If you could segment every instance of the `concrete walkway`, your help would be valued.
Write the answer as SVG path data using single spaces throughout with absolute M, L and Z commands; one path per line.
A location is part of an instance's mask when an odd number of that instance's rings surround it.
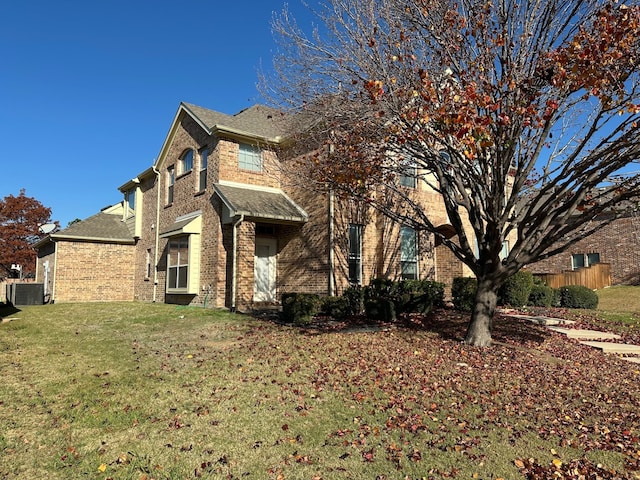
M 546 326 L 549 330 L 566 335 L 569 338 L 576 339 L 582 344 L 590 347 L 600 349 L 603 353 L 619 355 L 621 359 L 626 361 L 640 364 L 640 346 L 616 342 L 616 340 L 620 340 L 620 336 L 612 333 L 586 329 L 570 328 L 576 322 L 557 318 L 517 314 L 504 309 L 501 313 L 504 315 L 515 318 L 524 319 L 533 323 Z

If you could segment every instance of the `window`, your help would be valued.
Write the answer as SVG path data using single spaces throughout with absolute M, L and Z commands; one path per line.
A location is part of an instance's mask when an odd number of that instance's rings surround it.
M 417 184 L 417 166 L 415 160 L 411 158 L 407 158 L 403 163 L 401 167 L 402 168 L 399 180 L 401 186 L 412 188 L 416 188 Z
M 135 189 L 133 189 L 126 192 L 125 193 L 125 206 L 127 209 L 126 216 L 129 217 L 135 213 Z
M 509 253 L 509 241 L 505 239 L 502 243 L 502 248 L 500 252 L 499 257 L 501 260 L 505 260 L 508 257 Z
M 207 176 L 208 158 L 209 152 L 208 148 L 205 148 L 200 151 L 200 163 L 199 186 L 199 191 L 205 191 L 207 183 Z
M 168 168 L 167 173 L 168 180 L 167 181 L 167 204 L 172 204 L 173 202 L 174 193 L 175 175 L 175 171 L 173 166 Z
M 600 253 L 590 253 L 586 254 L 580 253 L 578 254 L 573 254 L 571 259 L 572 263 L 572 269 L 575 270 L 582 267 L 588 267 L 598 263 L 600 263 Z
M 146 262 L 145 279 L 148 279 L 147 280 L 151 278 L 152 269 L 151 256 L 151 249 L 147 249 L 146 252 Z
M 363 228 L 362 225 L 350 224 L 349 227 L 349 235 L 348 239 L 349 243 L 348 264 L 348 279 L 351 284 L 360 285 L 362 281 L 362 232 Z
M 177 289 L 186 290 L 188 285 L 189 253 L 189 236 L 179 236 L 170 238 L 169 243 L 168 267 L 167 290 Z
M 181 175 L 186 173 L 192 170 L 193 166 L 193 157 L 194 155 L 193 150 L 189 149 L 182 154 L 179 161 L 180 169 L 179 174 Z
M 240 169 L 249 170 L 258 172 L 262 172 L 262 157 L 260 149 L 256 146 L 247 144 L 239 144 L 239 150 L 238 165 Z
M 588 266 L 591 266 L 595 264 L 600 263 L 600 254 L 598 253 L 590 253 L 588 254 L 587 255 L 587 260 Z
M 584 254 L 573 254 L 572 257 L 572 269 L 575 270 L 582 267 L 585 267 L 585 258 Z
M 413 228 L 404 226 L 402 226 L 400 232 L 401 271 L 402 279 L 418 279 L 417 233 Z

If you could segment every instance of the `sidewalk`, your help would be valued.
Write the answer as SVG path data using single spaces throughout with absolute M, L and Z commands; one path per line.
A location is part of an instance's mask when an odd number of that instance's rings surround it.
M 604 353 L 617 355 L 622 359 L 629 362 L 640 364 L 640 345 L 627 344 L 615 342 L 621 338 L 619 335 L 607 332 L 576 328 L 571 328 L 575 323 L 574 321 L 557 318 L 512 313 L 508 310 L 501 310 L 500 314 L 510 317 L 522 319 L 541 325 L 546 326 L 549 330 L 566 335 L 569 338 L 578 340 L 580 344 L 599 349 Z

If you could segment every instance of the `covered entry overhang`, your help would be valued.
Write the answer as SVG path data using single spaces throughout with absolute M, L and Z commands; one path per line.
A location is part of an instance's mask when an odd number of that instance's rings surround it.
M 232 224 L 232 247 L 231 310 L 236 311 L 238 291 L 237 282 L 238 260 L 238 229 L 241 223 L 246 221 L 281 224 L 302 224 L 307 222 L 309 218 L 307 213 L 292 200 L 280 189 L 270 188 L 227 182 L 214 183 L 214 192 L 220 199 L 222 203 L 221 220 L 223 224 Z M 277 243 L 274 239 L 271 243 L 261 240 L 261 244 L 256 243 L 254 274 L 254 301 L 274 300 L 275 294 L 275 257 L 277 250 Z
M 214 185 L 214 190 L 223 203 L 222 220 L 223 224 L 233 223 L 236 219 L 241 218 L 245 220 L 260 221 L 275 223 L 306 223 L 309 217 L 307 213 L 292 200 L 280 189 L 253 186 L 221 182 Z

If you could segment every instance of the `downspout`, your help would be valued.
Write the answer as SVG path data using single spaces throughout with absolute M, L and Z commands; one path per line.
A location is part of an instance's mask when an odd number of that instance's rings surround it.
M 328 195 L 328 217 L 329 229 L 328 233 L 329 237 L 328 241 L 329 245 L 328 260 L 329 273 L 328 280 L 328 295 L 333 297 L 335 293 L 334 282 L 334 207 L 334 191 L 330 187 Z
M 54 241 L 54 255 L 53 276 L 52 285 L 50 297 L 50 303 L 54 303 L 55 301 L 56 280 L 57 278 L 57 267 L 58 261 L 57 263 L 58 251 L 58 246 L 57 242 Z
M 244 214 L 241 214 L 237 220 L 233 225 L 232 244 L 232 268 L 231 291 L 231 304 L 230 309 L 232 312 L 236 312 L 237 280 L 237 231 L 238 227 L 244 220 Z
M 156 176 L 157 190 L 156 211 L 155 234 L 154 263 L 154 274 L 153 291 L 152 302 L 155 303 L 157 299 L 158 273 L 158 258 L 159 236 L 160 203 L 161 199 L 160 173 L 153 164 L 152 170 Z

